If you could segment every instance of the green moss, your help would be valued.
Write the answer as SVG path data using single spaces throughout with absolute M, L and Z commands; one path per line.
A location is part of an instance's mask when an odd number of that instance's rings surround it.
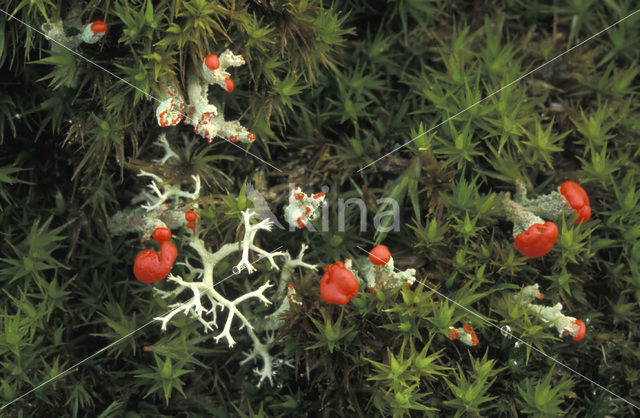
M 0 279 L 4 289 L 0 301 L 0 395 L 3 405 L 122 337 L 122 341 L 1 411 L 8 416 L 507 416 L 626 416 L 638 412 L 632 406 L 553 362 L 542 352 L 637 405 L 638 383 L 640 295 L 640 112 L 637 96 L 640 13 L 555 60 L 548 61 L 634 11 L 630 1 L 461 1 L 240 1 L 49 1 L 7 0 L 1 8 L 37 29 L 53 19 L 104 20 L 110 29 L 96 45 L 80 44 L 75 51 L 101 68 L 51 44 L 41 34 L 0 13 L 0 57 L 2 93 L 0 103 Z M 251 363 L 239 364 L 252 341 L 240 335 L 233 350 L 216 344 L 196 320 L 179 314 L 166 334 L 154 324 L 128 335 L 169 309 L 166 301 L 132 277 L 132 261 L 142 248 L 137 234 L 111 236 L 107 224 L 116 212 L 140 207 L 133 198 L 146 184 L 138 170 L 157 175 L 178 186 L 198 174 L 203 180 L 201 197 L 184 205 L 198 205 L 198 231 L 214 248 L 235 240 L 240 211 L 255 205 L 248 184 L 261 193 L 278 217 L 291 183 L 315 192 L 328 185 L 329 221 L 325 231 L 320 219 L 312 224 L 319 232 L 276 230 L 261 237 L 261 247 L 297 250 L 301 241 L 310 245 L 307 261 L 323 266 L 350 257 L 360 267 L 373 243 L 387 244 L 399 269 L 416 268 L 419 287 L 364 289 L 346 306 L 327 305 L 319 295 L 320 272 L 295 271 L 291 279 L 301 304 L 291 304 L 269 350 L 289 362 L 277 364 L 274 387 L 258 387 Z M 184 87 L 189 69 L 198 68 L 204 56 L 230 49 L 244 56 L 247 64 L 234 72 L 235 92 L 211 95 L 218 109 L 259 136 L 245 151 L 221 140 L 212 144 L 183 141 L 189 128 L 159 128 L 154 118 L 162 77 Z M 528 260 L 514 249 L 511 223 L 503 219 L 502 192 L 514 193 L 519 178 L 532 198 L 549 193 L 567 179 L 580 183 L 589 195 L 593 217 L 581 225 L 569 214 L 558 223 L 559 237 L 550 254 Z M 566 313 L 587 322 L 587 335 L 580 343 L 561 337 L 508 295 L 539 282 L 547 304 L 561 302 Z M 261 261 L 258 272 L 241 281 L 221 283 L 219 292 L 236 296 L 277 276 Z M 449 339 L 448 331 L 463 324 L 472 324 L 481 343 L 473 348 Z M 341 225 L 336 202 L 352 198 L 364 201 L 368 230 L 361 231 L 358 207 L 348 206 Z M 155 141 L 163 131 L 178 157 L 160 165 Z M 393 225 L 384 197 L 398 201 L 399 230 L 376 231 L 372 224 Z M 183 235 L 175 234 L 183 261 L 199 266 Z M 259 321 L 272 310 L 249 304 L 243 314 Z M 519 343 L 484 320 L 510 331 L 531 346 Z M 216 275 L 230 274 L 231 264 L 221 263 Z M 156 283 L 158 290 L 172 290 L 165 282 Z

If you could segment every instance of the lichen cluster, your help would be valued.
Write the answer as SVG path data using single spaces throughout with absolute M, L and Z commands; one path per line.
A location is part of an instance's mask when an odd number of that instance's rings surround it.
M 351 417 L 462 416 L 632 416 L 639 412 L 640 304 L 640 105 L 638 101 L 640 18 L 629 1 L 393 1 L 136 1 L 6 0 L 0 7 L 0 235 L 0 416 L 347 416 Z

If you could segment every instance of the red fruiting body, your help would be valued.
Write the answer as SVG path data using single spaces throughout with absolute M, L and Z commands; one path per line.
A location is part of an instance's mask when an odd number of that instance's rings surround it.
M 332 303 L 344 305 L 354 298 L 358 291 L 358 282 L 353 273 L 348 270 L 342 262 L 336 262 L 336 263 L 326 266 L 324 270 L 325 273 L 320 282 L 320 290 L 322 298 L 328 303 Z
M 232 79 L 230 78 L 225 78 L 225 86 L 226 84 L 227 91 L 231 93 L 234 89 L 234 83 Z
M 205 61 L 205 65 L 211 70 L 216 70 L 220 67 L 218 56 L 214 54 L 210 54 L 206 56 Z
M 188 222 L 195 222 L 197 219 L 197 215 L 194 211 L 190 210 L 185 212 L 185 218 L 187 221 Z
M 155 229 L 152 235 L 152 237 L 156 242 L 161 243 L 167 241 L 171 238 L 171 230 L 167 228 L 163 228 L 161 227 Z
M 191 229 L 195 229 L 196 225 L 195 222 L 188 222 L 187 224 L 187 228 Z
M 167 110 L 163 110 L 158 116 L 159 123 L 161 127 L 163 127 L 167 126 L 169 122 L 165 120 L 166 115 L 168 112 Z
M 550 251 L 556 241 L 558 234 L 557 226 L 552 222 L 546 222 L 543 224 L 534 224 L 529 227 L 528 230 L 521 233 L 515 238 L 515 245 L 518 251 L 527 257 L 534 258 L 544 255 Z
M 566 181 L 561 185 L 560 190 L 561 194 L 565 197 L 571 207 L 577 212 L 578 216 L 577 223 L 584 223 L 590 218 L 591 210 L 588 197 L 584 189 L 576 183 L 571 181 Z
M 166 228 L 157 228 L 153 234 L 153 239 L 161 244 L 160 254 L 153 250 L 143 250 L 137 256 L 134 263 L 134 274 L 137 279 L 146 283 L 152 283 L 162 279 L 168 275 L 178 254 L 177 249 L 173 243 L 168 240 L 171 236 L 171 231 Z
M 463 330 L 467 333 L 472 333 L 474 331 L 472 326 L 468 325 L 464 325 L 463 328 Z
M 97 22 L 93 22 L 90 28 L 94 33 L 103 33 L 107 31 L 107 25 L 102 21 L 95 21 Z
M 582 320 L 576 318 L 575 323 L 575 324 L 579 326 L 577 333 L 573 338 L 574 341 L 579 341 L 583 339 L 585 335 L 586 331 L 586 326 Z
M 460 334 L 458 330 L 454 328 L 451 329 L 452 333 L 449 333 L 448 335 L 452 341 L 458 338 Z
M 369 254 L 369 258 L 372 264 L 377 265 L 385 265 L 391 259 L 391 255 L 389 250 L 386 246 L 382 245 L 377 245 L 379 246 L 374 247 Z

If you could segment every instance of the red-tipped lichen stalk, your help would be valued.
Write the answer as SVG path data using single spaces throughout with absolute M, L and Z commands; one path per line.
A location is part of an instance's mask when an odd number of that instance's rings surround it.
M 472 326 L 467 324 L 465 324 L 462 328 L 458 328 L 452 327 L 449 328 L 450 332 L 448 334 L 449 338 L 453 341 L 458 340 L 469 346 L 475 346 L 479 344 L 479 340 Z
M 345 267 L 345 263 L 339 262 L 326 266 L 324 270 L 324 274 L 320 282 L 320 290 L 322 298 L 328 303 L 344 305 L 354 298 L 358 291 L 358 282 L 353 273 Z
M 524 207 L 510 199 L 508 195 L 503 199 L 503 206 L 506 218 L 515 224 L 513 228 L 514 243 L 519 252 L 528 257 L 533 258 L 539 257 L 548 253 L 552 248 L 558 236 L 558 230 L 556 225 L 552 222 L 547 222 Z
M 590 219 L 591 213 L 590 201 L 586 192 L 580 185 L 572 181 L 566 181 L 555 191 L 530 199 L 526 197 L 526 187 L 522 181 L 518 180 L 516 182 L 517 192 L 514 200 L 523 207 L 536 215 L 556 222 L 560 222 L 564 214 L 571 214 L 575 213 L 578 215 L 577 222 L 583 223 Z
M 157 242 L 161 244 L 160 254 L 153 250 L 148 249 L 140 252 L 137 256 L 134 263 L 134 274 L 137 279 L 146 283 L 152 283 L 166 277 L 169 273 L 178 254 L 176 246 L 168 240 L 171 238 L 171 231 L 167 228 L 156 228 L 153 234 L 153 239 Z
M 537 298 L 541 300 L 545 297 L 540 293 L 538 284 L 534 285 L 526 286 L 520 293 L 515 295 L 519 299 L 520 303 L 530 311 L 538 315 L 541 320 L 557 329 L 559 336 L 563 337 L 568 336 L 572 336 L 574 341 L 579 341 L 584 338 L 586 331 L 586 326 L 582 320 L 562 314 L 563 305 L 560 303 L 550 307 L 531 303 Z

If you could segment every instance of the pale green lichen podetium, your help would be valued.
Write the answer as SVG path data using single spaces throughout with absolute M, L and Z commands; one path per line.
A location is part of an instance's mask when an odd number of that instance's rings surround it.
M 530 311 L 538 315 L 541 320 L 551 326 L 555 327 L 560 337 L 567 335 L 576 336 L 580 327 L 577 323 L 575 318 L 562 314 L 563 305 L 559 302 L 552 306 L 537 305 L 532 303 L 535 299 L 541 299 L 544 297 L 540 291 L 538 283 L 523 288 L 521 292 L 514 295 L 514 297 L 519 298 L 521 304 Z
M 519 179 L 515 180 L 516 188 L 515 201 L 523 208 L 540 217 L 555 222 L 561 222 L 563 211 L 572 209 L 562 194 L 557 191 L 553 191 L 547 194 L 541 195 L 533 199 L 526 198 L 527 193 L 525 184 Z
M 509 193 L 504 193 L 502 200 L 502 206 L 504 209 L 507 219 L 511 220 L 514 223 L 513 232 L 514 239 L 521 233 L 527 230 L 532 224 L 545 224 L 544 220 L 530 211 L 525 207 L 511 199 Z

